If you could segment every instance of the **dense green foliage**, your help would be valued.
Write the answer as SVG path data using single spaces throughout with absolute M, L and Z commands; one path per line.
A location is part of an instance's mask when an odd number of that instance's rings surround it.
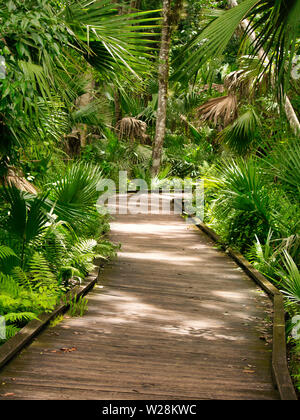
M 103 236 L 109 228 L 107 218 L 98 214 L 95 206 L 98 196 L 96 185 L 103 178 L 118 179 L 119 171 L 127 171 L 129 179 L 140 178 L 151 184 L 151 148 L 154 137 L 158 103 L 158 48 L 160 1 L 116 1 L 115 5 L 108 1 L 0 0 L 0 175 L 1 179 L 0 240 L 0 315 L 6 316 L 8 338 L 43 311 L 50 311 L 61 297 L 92 268 L 95 256 L 106 258 L 114 254 L 114 248 Z M 299 34 L 300 1 L 242 0 L 238 7 L 228 10 L 228 1 L 195 0 L 184 2 L 173 0 L 171 4 L 173 12 L 171 52 L 166 134 L 162 156 L 161 171 L 155 182 L 174 178 L 205 179 L 205 222 L 217 232 L 227 244 L 237 248 L 284 293 L 287 313 L 287 340 L 290 345 L 291 366 L 296 385 L 300 388 L 300 343 L 291 336 L 293 316 L 300 314 L 300 208 L 300 139 L 284 106 L 287 93 L 294 108 L 296 120 L 300 113 Z M 249 41 L 249 27 L 246 34 L 237 27 L 243 18 L 248 18 L 258 34 L 255 42 Z

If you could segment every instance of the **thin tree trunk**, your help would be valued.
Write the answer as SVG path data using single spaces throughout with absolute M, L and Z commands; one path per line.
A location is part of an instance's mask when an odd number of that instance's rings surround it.
M 286 97 L 284 106 L 285 108 L 285 112 L 288 120 L 295 134 L 296 135 L 300 133 L 300 123 L 289 99 L 287 95 Z M 249 21 L 245 19 L 241 22 L 241 26 L 244 31 L 248 31 L 248 36 L 253 43 L 254 44 L 256 44 L 257 37 L 254 31 L 249 30 Z M 258 52 L 258 57 L 261 59 L 267 60 L 267 58 L 265 52 L 261 47 Z M 236 0 L 228 0 L 228 3 L 231 8 L 238 6 L 238 4 Z
M 165 135 L 166 127 L 167 100 L 168 94 L 169 70 L 169 58 L 171 39 L 171 27 L 170 23 L 171 7 L 171 0 L 163 0 L 163 13 L 162 34 L 160 51 L 159 56 L 159 82 L 158 105 L 156 123 L 156 131 L 152 154 L 152 164 L 151 175 L 155 176 L 159 173 L 161 161 L 163 144 Z

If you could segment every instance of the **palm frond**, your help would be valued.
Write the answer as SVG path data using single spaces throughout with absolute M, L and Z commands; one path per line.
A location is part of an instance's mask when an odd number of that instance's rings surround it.
M 99 196 L 99 192 L 97 190 L 97 186 L 102 177 L 102 172 L 100 168 L 88 163 L 75 163 L 67 168 L 65 176 L 50 186 L 49 191 L 49 199 L 45 201 L 45 208 L 49 211 L 56 214 L 60 220 L 66 221 L 72 226 L 88 225 L 95 218 L 96 210 L 96 202 Z
M 251 108 L 237 118 L 231 125 L 226 127 L 218 136 L 218 140 L 223 143 L 227 145 L 231 150 L 240 155 L 246 154 L 250 149 L 252 143 L 255 138 L 255 135 L 260 122 L 259 118 L 253 108 Z
M 43 209 L 46 198 L 46 194 L 40 197 L 34 196 L 19 190 L 14 186 L 5 186 L 2 193 L 4 200 L 9 204 L 10 208 L 9 214 L 5 221 L 4 229 L 15 235 L 25 243 L 30 242 L 44 231 L 49 220 L 47 215 Z
M 279 285 L 283 288 L 282 292 L 292 301 L 298 303 L 300 302 L 300 272 L 297 266 L 292 258 L 285 249 L 283 252 L 283 262 L 285 269 L 283 270 L 278 270 L 278 274 L 281 279 Z
M 119 137 L 120 139 L 125 138 L 131 140 L 132 142 L 136 139 L 141 139 L 145 135 L 147 127 L 147 124 L 144 122 L 135 118 L 130 117 L 126 117 L 119 121 L 116 127 L 119 132 Z
M 245 159 L 240 158 L 235 160 L 232 159 L 224 161 L 217 166 L 220 173 L 219 183 L 218 186 L 219 196 L 216 200 L 216 209 L 224 215 L 229 215 L 233 209 L 259 214 L 263 219 L 267 220 L 269 219 L 268 204 L 269 200 L 264 187 L 264 182 L 261 175 L 261 171 L 257 163 L 254 159 L 245 160 Z
M 194 38 L 183 52 L 176 59 L 175 64 L 182 62 L 181 63 L 172 78 L 176 80 L 184 78 L 191 78 L 202 66 L 206 62 L 212 57 L 216 57 L 221 56 L 240 23 L 247 15 L 251 9 L 258 1 L 256 0 L 244 0 L 239 6 L 224 12 L 217 18 L 207 25 L 201 33 Z M 185 54 L 189 57 L 185 60 L 184 58 Z
M 191 78 L 209 58 L 221 56 L 240 23 L 245 19 L 249 19 L 250 24 L 244 36 L 252 35 L 255 30 L 258 34 L 253 44 L 255 56 L 262 48 L 265 52 L 259 57 L 262 63 L 268 58 L 268 65 L 262 70 L 272 69 L 273 63 L 276 71 L 277 85 L 280 92 L 282 89 L 283 85 L 286 89 L 290 76 L 292 61 L 295 51 L 296 40 L 299 35 L 300 7 L 300 2 L 297 0 L 291 0 L 287 2 L 286 0 L 243 0 L 238 6 L 226 11 L 219 17 L 211 22 L 190 44 L 184 52 L 184 54 L 188 54 L 188 58 L 184 61 L 182 55 L 176 59 L 184 62 L 179 67 L 173 77 L 174 79 Z
M 234 95 L 227 95 L 229 96 L 224 96 L 211 99 L 200 107 L 198 108 L 197 112 L 201 119 L 208 121 L 212 121 L 216 125 L 221 122 L 226 126 L 237 117 L 237 97 Z
M 66 205 L 81 206 L 81 207 L 94 205 L 98 197 L 96 187 L 102 176 L 102 172 L 100 168 L 87 163 L 74 163 L 68 168 L 64 177 L 51 186 L 51 197 L 57 205 Z
M 252 98 L 257 91 L 259 95 L 266 93 L 269 83 L 267 75 L 263 70 L 261 70 L 259 61 L 258 57 L 248 56 L 242 56 L 239 60 L 239 70 L 234 71 L 225 76 L 224 82 L 224 86 L 229 93 L 237 94 L 241 98 L 247 96 Z M 266 67 L 266 63 L 262 63 L 261 66 Z
M 147 67 L 149 64 L 142 60 L 141 57 L 148 58 L 152 49 L 149 45 L 153 43 L 150 39 L 154 34 L 152 31 L 155 26 L 153 23 L 161 18 L 155 16 L 158 11 L 137 12 L 124 15 L 118 14 L 117 7 L 107 0 L 93 0 L 86 2 L 74 2 L 68 5 L 64 12 L 66 22 L 72 30 L 87 45 L 85 57 L 94 67 L 103 72 L 113 72 L 117 69 L 127 69 L 137 77 L 140 71 L 148 71 Z
M 86 124 L 91 126 L 104 127 L 111 120 L 112 114 L 108 109 L 108 108 L 101 98 L 97 100 L 94 100 L 88 104 L 72 112 L 70 116 L 71 121 L 74 125 L 79 123 Z
M 287 184 L 292 187 L 294 191 L 298 191 L 300 194 L 300 143 L 299 139 L 295 138 L 295 139 L 290 140 L 286 143 L 277 145 L 271 153 L 264 157 L 264 161 L 268 164 L 272 171 L 283 182 Z
M 10 274 L 12 269 L 18 264 L 18 257 L 14 251 L 11 248 L 4 245 L 0 245 L 0 271 L 6 274 Z

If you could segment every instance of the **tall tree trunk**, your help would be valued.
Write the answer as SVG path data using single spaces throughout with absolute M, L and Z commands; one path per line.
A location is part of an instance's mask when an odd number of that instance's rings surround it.
M 158 80 L 159 82 L 158 105 L 156 123 L 156 131 L 152 154 L 152 164 L 151 175 L 155 176 L 159 173 L 161 161 L 163 144 L 165 135 L 166 127 L 167 100 L 168 94 L 169 70 L 169 59 L 171 40 L 171 27 L 170 23 L 171 9 L 171 0 L 163 0 L 163 13 L 162 34 L 159 58 Z
M 286 115 L 291 127 L 296 135 L 300 133 L 300 123 L 295 112 L 291 103 L 288 97 L 286 95 L 284 107 Z M 248 31 L 248 35 L 251 41 L 252 41 L 255 46 L 257 39 L 256 35 L 254 31 Z M 241 27 L 245 32 L 250 29 L 249 28 L 249 21 L 246 19 L 241 22 Z M 258 56 L 261 60 L 263 57 L 266 61 L 267 59 L 265 52 L 261 47 L 258 52 Z M 228 3 L 231 8 L 238 6 L 238 4 L 236 0 L 228 0 Z

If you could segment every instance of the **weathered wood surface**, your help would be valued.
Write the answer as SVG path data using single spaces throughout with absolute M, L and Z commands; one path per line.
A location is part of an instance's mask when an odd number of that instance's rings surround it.
M 265 320 L 272 317 L 272 305 L 268 297 L 242 271 L 227 255 L 216 249 L 204 233 L 188 225 L 177 215 L 118 215 L 112 226 L 111 239 L 124 245 L 118 259 L 105 268 L 101 282 L 89 295 L 89 311 L 84 317 L 67 319 L 53 328 L 47 329 L 0 373 L 0 399 L 210 399 L 279 399 L 278 393 L 274 388 L 271 375 L 271 344 L 263 338 L 273 335 L 270 327 Z M 74 349 L 65 353 L 61 348 Z

